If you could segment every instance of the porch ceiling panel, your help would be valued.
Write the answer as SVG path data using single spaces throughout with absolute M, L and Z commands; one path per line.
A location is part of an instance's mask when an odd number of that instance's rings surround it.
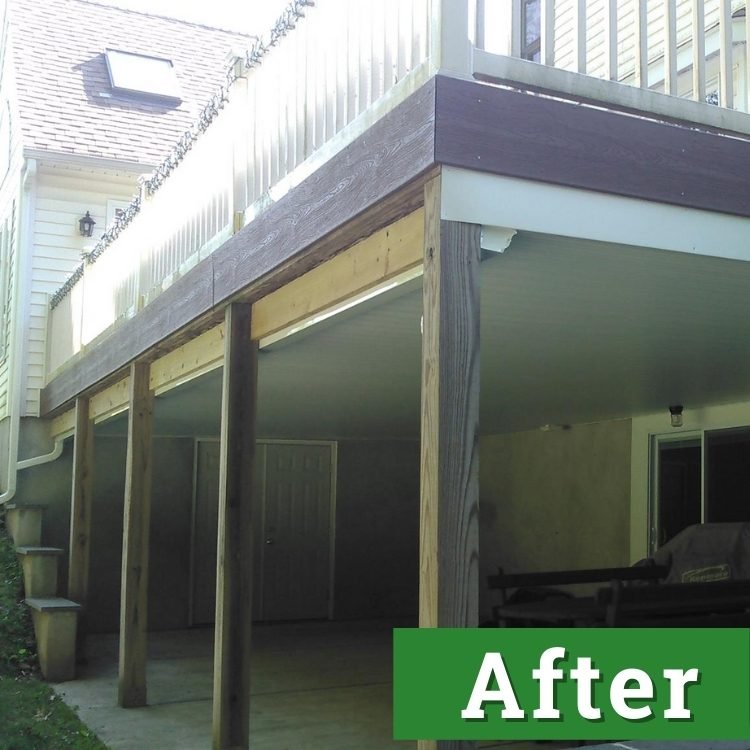
M 482 265 L 481 360 L 481 428 L 484 433 L 513 431 L 544 426 L 625 417 L 682 403 L 689 407 L 746 399 L 750 393 L 750 322 L 748 299 L 750 263 L 520 232 L 503 255 L 490 255 Z M 421 288 L 413 284 L 377 298 L 263 350 L 260 357 L 259 434 L 268 437 L 417 437 L 419 424 Z M 166 434 L 217 434 L 221 378 L 215 373 L 157 398 L 157 431 Z
M 482 430 L 491 432 L 621 417 L 667 407 L 671 402 L 692 405 L 740 400 L 750 393 L 750 357 L 747 291 L 750 287 L 750 263 L 522 233 L 514 240 L 506 254 L 483 265 L 482 330 Z

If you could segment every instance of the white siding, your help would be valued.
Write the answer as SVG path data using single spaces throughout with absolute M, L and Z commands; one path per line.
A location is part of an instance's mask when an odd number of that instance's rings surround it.
M 27 312 L 28 318 L 25 362 L 27 385 L 25 413 L 29 416 L 39 416 L 39 390 L 44 387 L 46 375 L 47 321 L 49 298 L 64 282 L 80 263 L 83 251 L 92 249 L 105 227 L 108 200 L 129 200 L 137 190 L 136 174 L 99 172 L 61 165 L 42 165 L 38 169 L 34 205 L 32 269 Z M 96 221 L 94 235 L 91 239 L 79 237 L 78 221 L 87 210 Z
M 9 240 L 6 245 L 4 256 L 0 260 L 5 265 L 4 272 L 0 275 L 3 279 L 5 290 L 0 290 L 0 315 L 4 316 L 8 327 L 8 339 L 10 328 L 16 323 L 11 316 L 16 304 L 13 291 L 15 285 L 20 201 L 20 177 L 23 160 L 18 123 L 15 88 L 13 84 L 11 55 L 5 37 L 4 19 L 0 32 L 0 107 L 4 107 L 7 100 L 10 117 L 10 163 L 7 173 L 0 176 L 0 227 L 7 225 L 9 229 Z M 9 403 L 8 389 L 10 354 L 4 340 L 0 342 L 0 421 L 8 416 Z M 5 334 L 0 329 L 0 337 L 4 338 Z

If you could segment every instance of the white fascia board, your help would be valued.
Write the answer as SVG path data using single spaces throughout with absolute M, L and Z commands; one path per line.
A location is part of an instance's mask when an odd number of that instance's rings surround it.
M 132 161 L 119 160 L 93 156 L 49 151 L 42 149 L 32 149 L 24 148 L 24 156 L 46 164 L 55 165 L 67 165 L 102 170 L 143 174 L 151 172 L 155 165 Z
M 476 172 L 445 166 L 442 171 L 442 219 L 555 235 L 724 258 L 750 261 L 750 219 L 724 214 L 531 181 Z

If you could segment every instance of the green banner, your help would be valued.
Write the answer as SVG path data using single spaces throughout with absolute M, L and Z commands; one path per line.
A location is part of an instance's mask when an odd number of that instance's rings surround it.
M 398 629 L 394 631 L 394 738 L 399 739 L 464 739 L 563 740 L 684 739 L 709 740 L 750 738 L 750 629 L 527 629 Z

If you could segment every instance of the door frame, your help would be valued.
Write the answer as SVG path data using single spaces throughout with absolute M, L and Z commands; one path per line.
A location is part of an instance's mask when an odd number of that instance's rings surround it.
M 699 441 L 701 453 L 701 523 L 705 522 L 705 490 L 706 486 L 705 445 L 705 429 L 690 429 L 664 433 L 650 434 L 650 444 L 649 499 L 648 554 L 652 555 L 657 551 L 659 535 L 661 531 L 659 521 L 661 499 L 659 495 L 660 478 L 659 465 L 660 447 L 665 444 L 693 440 Z
M 329 440 L 307 440 L 258 438 L 256 442 L 256 447 L 271 445 L 309 445 L 326 446 L 330 448 L 330 483 L 329 524 L 328 619 L 332 620 L 334 616 L 335 586 L 336 515 L 337 487 L 338 442 Z M 196 565 L 195 552 L 197 495 L 198 452 L 200 443 L 219 443 L 221 439 L 214 436 L 199 436 L 194 438 L 193 461 L 193 471 L 190 536 L 189 590 L 188 624 L 191 628 L 194 624 L 194 590 Z M 261 587 L 259 594 L 260 610 L 258 614 L 262 619 L 263 611 L 263 591 L 265 555 L 265 548 L 261 546 L 259 558 L 260 562 L 259 580 Z M 261 482 L 263 495 L 261 509 L 261 527 L 265 528 L 265 518 L 266 500 L 265 496 L 266 480 L 266 464 L 264 460 Z

